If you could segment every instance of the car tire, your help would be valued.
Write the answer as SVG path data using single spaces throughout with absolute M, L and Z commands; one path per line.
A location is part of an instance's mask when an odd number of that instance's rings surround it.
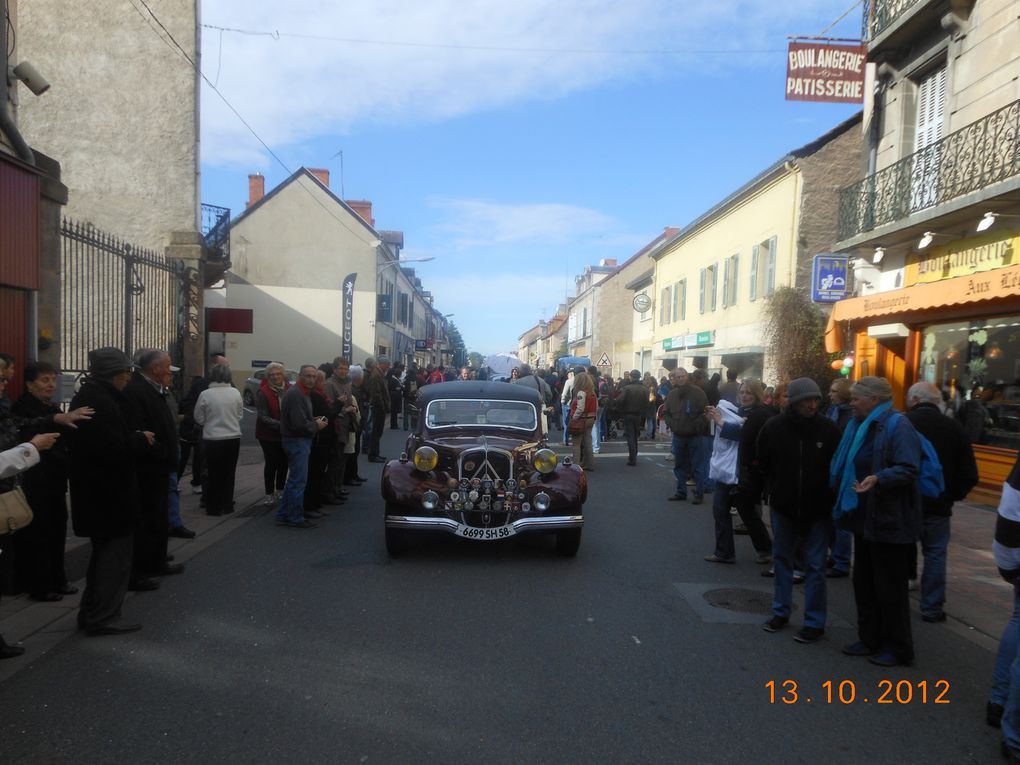
M 254 406 L 254 398 L 252 394 L 249 390 L 245 390 L 243 394 L 243 401 L 246 406 Z
M 581 540 L 582 528 L 573 528 L 556 532 L 556 552 L 560 555 L 566 557 L 573 557 L 577 554 Z

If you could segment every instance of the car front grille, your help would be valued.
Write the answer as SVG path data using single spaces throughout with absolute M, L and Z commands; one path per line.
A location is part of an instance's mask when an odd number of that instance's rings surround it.
M 500 450 L 484 449 L 472 449 L 462 453 L 458 467 L 459 478 L 474 479 L 501 479 L 506 480 L 513 477 L 512 470 L 512 455 L 508 452 Z

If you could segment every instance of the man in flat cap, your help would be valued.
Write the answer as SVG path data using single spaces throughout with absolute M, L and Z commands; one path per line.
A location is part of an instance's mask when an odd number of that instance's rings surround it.
M 141 625 L 123 622 L 121 608 L 131 576 L 135 527 L 138 522 L 139 489 L 136 463 L 152 448 L 154 433 L 138 430 L 131 424 L 133 413 L 123 394 L 131 376 L 132 363 L 120 349 L 108 347 L 89 351 L 89 374 L 71 403 L 71 408 L 91 407 L 94 411 L 93 419 L 81 422 L 70 434 L 70 486 L 73 526 L 76 535 L 90 538 L 92 551 L 78 617 L 78 627 L 91 635 L 121 634 L 141 629 Z

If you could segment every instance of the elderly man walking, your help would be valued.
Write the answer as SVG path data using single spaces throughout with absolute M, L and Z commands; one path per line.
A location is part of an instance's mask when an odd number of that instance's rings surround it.
M 965 498 L 978 481 L 978 471 L 972 446 L 962 425 L 954 419 L 943 415 L 939 407 L 942 400 L 941 391 L 932 383 L 918 382 L 908 389 L 906 401 L 908 411 L 906 415 L 917 431 L 931 442 L 942 466 L 945 483 L 945 491 L 937 498 L 922 497 L 923 522 L 921 533 L 923 564 L 920 604 L 922 620 L 933 623 L 946 621 L 943 605 L 945 600 L 947 553 L 953 503 Z
M 317 525 L 304 518 L 304 495 L 307 483 L 309 458 L 313 439 L 327 424 L 326 417 L 313 417 L 312 405 L 309 397 L 316 384 L 318 369 L 313 365 L 303 365 L 300 369 L 298 382 L 286 391 L 281 401 L 281 431 L 283 448 L 288 458 L 288 476 L 276 517 L 278 525 L 296 528 L 313 528 Z
M 638 449 L 638 440 L 644 421 L 644 415 L 647 404 L 647 388 L 641 383 L 641 374 L 639 370 L 632 370 L 627 377 L 627 382 L 620 389 L 619 395 L 615 402 L 615 410 L 622 414 L 624 422 L 624 432 L 628 449 L 628 466 L 635 466 Z
M 386 416 L 390 409 L 390 393 L 385 378 L 390 365 L 388 357 L 379 355 L 378 359 L 368 357 L 365 364 L 366 376 L 364 384 L 369 397 L 370 415 L 370 431 L 368 435 L 368 462 L 382 463 L 386 461 L 385 457 L 380 455 L 380 442 L 385 424 Z

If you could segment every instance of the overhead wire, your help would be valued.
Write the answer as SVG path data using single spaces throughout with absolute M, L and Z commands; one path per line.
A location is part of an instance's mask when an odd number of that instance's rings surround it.
M 167 37 L 193 69 L 223 102 L 258 142 L 281 167 L 291 176 L 294 172 L 261 137 L 244 117 L 201 70 L 190 54 L 184 49 L 149 6 L 146 0 L 136 0 L 141 4 Z M 344 228 L 360 240 L 369 243 L 361 238 L 360 233 L 349 226 L 331 210 L 308 188 L 299 180 L 298 185 L 331 217 Z M 166 42 L 168 41 L 153 26 L 149 24 L 154 33 Z M 133 7 L 138 10 L 134 5 L 134 0 L 131 0 Z

